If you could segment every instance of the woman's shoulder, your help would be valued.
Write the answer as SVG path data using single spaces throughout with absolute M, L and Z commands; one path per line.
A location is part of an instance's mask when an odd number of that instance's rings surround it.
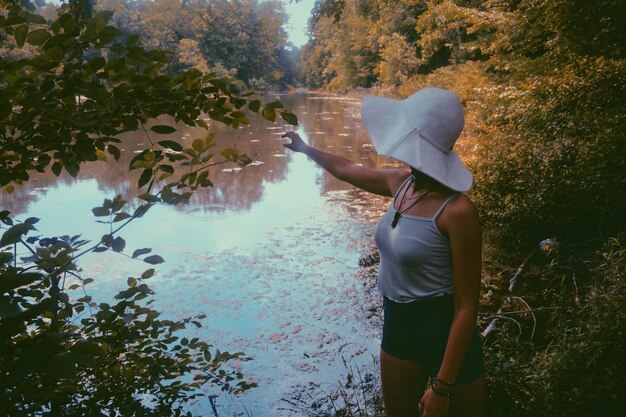
M 452 193 L 446 198 L 450 199 L 441 212 L 437 219 L 437 224 L 441 231 L 446 235 L 455 230 L 473 229 L 472 224 L 480 229 L 480 221 L 477 209 L 472 201 L 467 195 L 460 193 Z
M 459 193 L 453 193 L 448 196 L 450 199 L 436 219 L 436 224 L 442 234 L 447 237 L 469 235 L 480 236 L 480 221 L 476 207 L 467 195 Z
M 409 170 L 402 168 L 391 168 L 385 170 L 385 175 L 386 173 L 388 183 L 393 195 L 395 195 L 405 182 L 407 181 L 411 174 Z
M 446 200 L 450 200 L 449 201 L 441 215 L 447 215 L 447 217 L 457 217 L 474 216 L 478 216 L 478 212 L 476 207 L 469 197 L 463 193 L 450 193 Z

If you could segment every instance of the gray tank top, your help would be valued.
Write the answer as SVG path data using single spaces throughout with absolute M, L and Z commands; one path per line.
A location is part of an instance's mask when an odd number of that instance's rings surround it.
M 451 257 L 449 240 L 438 229 L 435 220 L 448 203 L 459 194 L 454 194 L 446 199 L 432 217 L 423 217 L 406 214 L 402 214 L 395 228 L 390 227 L 396 211 L 393 203 L 378 223 L 375 233 L 375 240 L 380 253 L 380 261 L 378 281 L 378 288 L 382 295 L 396 302 L 405 303 L 420 299 L 430 298 L 453 293 Z M 404 189 L 405 181 L 394 198 L 394 203 L 400 191 Z

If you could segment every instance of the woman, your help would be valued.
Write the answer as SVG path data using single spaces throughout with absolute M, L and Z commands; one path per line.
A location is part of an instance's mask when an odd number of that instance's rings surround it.
M 344 158 L 312 148 L 293 132 L 284 134 L 292 141 L 284 146 L 293 151 L 304 153 L 337 178 L 373 193 L 394 198 L 390 208 L 377 224 L 376 241 L 381 257 L 378 286 L 383 296 L 384 320 L 380 359 L 384 405 L 388 417 L 419 416 L 429 417 L 452 416 L 480 417 L 485 414 L 485 381 L 481 344 L 476 328 L 476 324 L 481 272 L 481 235 L 479 219 L 475 207 L 464 193 L 471 187 L 472 176 L 452 149 L 464 125 L 463 109 L 459 99 L 452 92 L 437 88 L 426 88 L 403 100 L 397 100 L 379 97 L 364 97 L 361 108 L 363 123 L 378 152 L 407 164 L 409 169 L 375 169 L 359 166 Z

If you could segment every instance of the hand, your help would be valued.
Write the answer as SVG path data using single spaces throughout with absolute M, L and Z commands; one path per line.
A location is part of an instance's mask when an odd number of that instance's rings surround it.
M 283 146 L 295 152 L 302 152 L 306 145 L 300 136 L 296 133 L 292 131 L 288 131 L 280 137 L 285 138 L 291 139 L 291 143 L 287 143 L 283 144 Z
M 423 396 L 420 402 L 423 408 L 423 417 L 444 417 L 448 415 L 449 409 L 449 405 L 450 399 L 436 393 L 432 389 L 428 389 Z

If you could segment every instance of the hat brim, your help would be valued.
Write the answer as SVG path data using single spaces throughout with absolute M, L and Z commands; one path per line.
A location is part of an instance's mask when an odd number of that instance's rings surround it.
M 453 190 L 460 192 L 466 192 L 471 188 L 473 177 L 464 165 L 454 150 L 447 153 L 442 152 L 421 136 L 419 132 L 412 126 L 405 115 L 401 100 L 372 96 L 365 96 L 361 104 L 361 115 L 363 123 L 378 153 L 398 160 L 420 171 Z

